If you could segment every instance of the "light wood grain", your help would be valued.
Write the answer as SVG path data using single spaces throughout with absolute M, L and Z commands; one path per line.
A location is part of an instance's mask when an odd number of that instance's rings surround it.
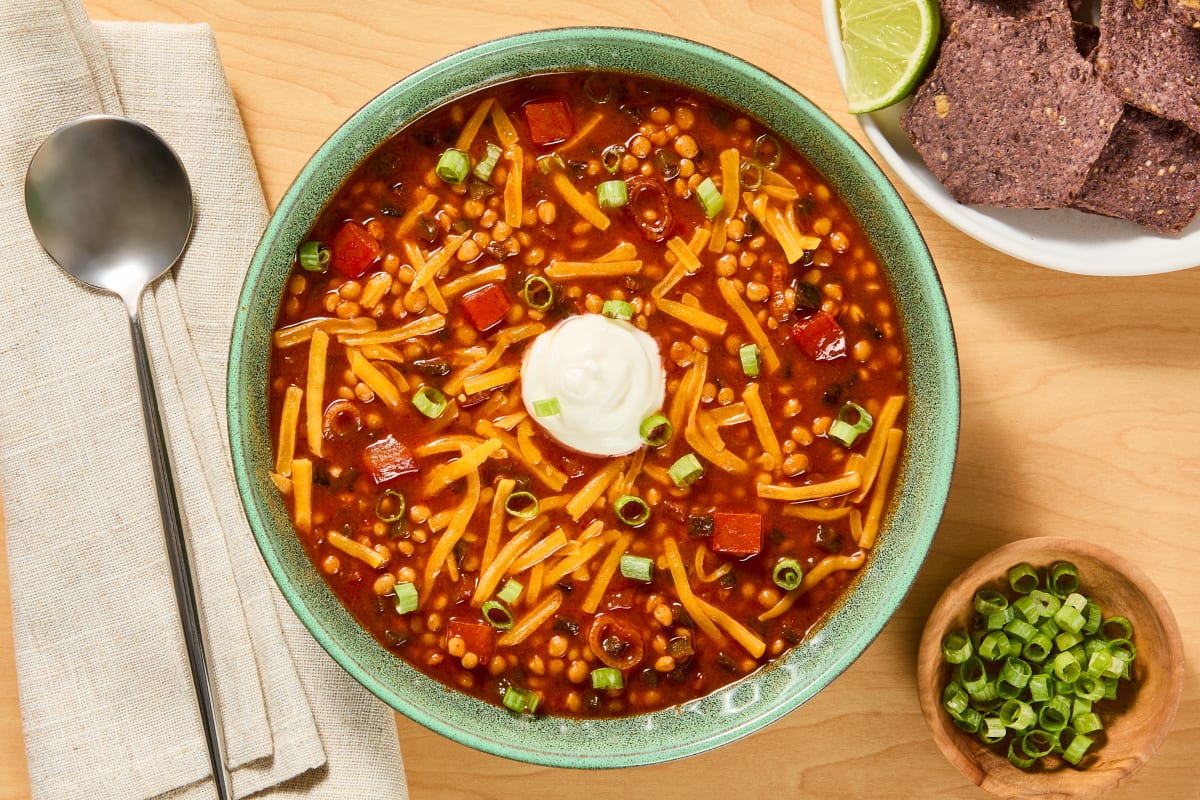
M 823 798 L 986 798 L 941 755 L 923 721 L 916 691 L 916 646 L 934 601 L 957 574 L 986 552 L 1014 539 L 1049 534 L 1098 541 L 1153 576 L 1180 621 L 1188 663 L 1182 703 L 1170 734 L 1150 763 L 1112 794 L 1113 800 L 1194 798 L 1200 796 L 1200 776 L 1193 761 L 1200 745 L 1200 584 L 1193 574 L 1200 565 L 1200 270 L 1134 279 L 1081 278 L 1036 268 L 985 249 L 936 218 L 902 189 L 936 259 L 954 319 L 962 366 L 962 428 L 957 470 L 940 532 L 912 591 L 880 636 L 846 672 L 801 709 L 757 734 L 711 753 L 651 768 L 582 773 L 520 764 L 471 751 L 403 719 L 397 720 L 413 800 L 555 797 Z M 742 0 L 628 4 L 535 0 L 516 3 L 290 0 L 87 0 L 94 18 L 209 23 L 214 29 L 230 83 L 240 106 L 269 203 L 274 205 L 308 157 L 347 116 L 394 81 L 436 59 L 486 39 L 536 28 L 603 23 L 656 30 L 703 41 L 757 64 L 804 93 L 864 143 L 833 76 L 817 0 L 771 3 Z M 29 798 L 16 698 L 6 575 L 0 566 L 0 798 Z

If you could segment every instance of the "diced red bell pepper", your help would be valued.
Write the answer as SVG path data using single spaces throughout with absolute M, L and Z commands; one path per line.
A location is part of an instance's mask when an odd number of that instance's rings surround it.
M 763 530 L 762 514 L 754 512 L 741 513 L 737 512 L 717 512 L 712 515 L 714 524 L 711 546 L 714 551 L 731 555 L 746 556 L 758 554 L 762 550 Z
M 816 361 L 831 361 L 845 356 L 847 348 L 845 333 L 835 319 L 821 310 L 797 322 L 791 332 L 792 339 L 808 357 Z
M 448 620 L 446 631 L 447 641 L 454 638 L 460 638 L 465 643 L 465 653 L 470 653 L 476 656 L 480 665 L 485 665 L 490 661 L 494 651 L 496 640 L 495 629 L 487 622 L 469 618 L 459 617 L 452 617 Z
M 382 246 L 363 226 L 348 220 L 339 229 L 330 243 L 331 264 L 337 271 L 350 278 L 356 278 L 362 275 L 381 254 Z
M 377 486 L 418 470 L 418 466 L 415 458 L 408 447 L 389 435 L 368 445 L 364 448 L 362 457 L 364 466 Z
M 495 283 L 490 283 L 464 294 L 460 299 L 460 304 L 464 313 L 478 331 L 483 332 L 495 326 L 504 319 L 512 304 L 503 288 Z
M 570 137 L 573 131 L 573 124 L 567 104 L 560 100 L 529 102 L 523 107 L 531 138 L 537 145 L 546 145 L 566 140 Z

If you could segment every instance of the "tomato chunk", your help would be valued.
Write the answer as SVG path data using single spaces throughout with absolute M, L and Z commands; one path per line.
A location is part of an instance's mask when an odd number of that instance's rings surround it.
M 713 514 L 714 525 L 711 546 L 714 551 L 727 554 L 745 556 L 758 554 L 762 550 L 763 526 L 761 514 L 754 512 L 743 513 L 733 512 L 717 512 Z
M 796 323 L 791 332 L 792 339 L 809 358 L 818 361 L 831 361 L 845 356 L 847 348 L 845 332 L 834 318 L 825 313 L 820 311 Z
M 362 456 L 364 466 L 376 485 L 385 483 L 406 474 L 416 472 L 418 468 L 416 460 L 407 446 L 389 435 L 366 446 Z
M 356 278 L 363 274 L 380 255 L 382 251 L 380 243 L 362 226 L 354 222 L 345 222 L 337 232 L 330 243 L 331 262 L 334 269 L 350 278 Z
M 501 285 L 490 283 L 464 294 L 459 301 L 463 311 L 477 330 L 483 332 L 495 326 L 503 320 L 512 304 Z
M 447 643 L 452 639 L 458 638 L 465 644 L 464 654 L 473 654 L 478 660 L 478 665 L 486 665 L 490 661 L 494 651 L 496 640 L 495 630 L 489 623 L 474 619 L 462 617 L 450 617 L 446 629 Z
M 530 102 L 523 107 L 531 138 L 537 145 L 547 145 L 568 139 L 573 131 L 573 125 L 567 104 L 560 100 Z

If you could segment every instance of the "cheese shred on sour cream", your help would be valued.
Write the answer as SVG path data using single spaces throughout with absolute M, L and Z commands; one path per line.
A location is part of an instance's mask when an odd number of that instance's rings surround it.
M 613 456 L 631 453 L 643 444 L 638 431 L 642 422 L 662 407 L 665 390 L 665 377 L 656 341 L 630 323 L 595 314 L 572 316 L 537 337 L 528 350 L 522 365 L 522 397 L 526 410 L 545 431 L 564 446 L 588 455 Z

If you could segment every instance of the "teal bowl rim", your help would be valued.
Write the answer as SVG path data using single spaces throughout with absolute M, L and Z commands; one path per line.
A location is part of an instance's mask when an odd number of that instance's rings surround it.
M 663 34 L 624 28 L 583 27 L 541 30 L 490 41 L 450 55 L 400 80 L 362 108 L 333 133 L 303 168 L 273 214 L 247 272 L 233 326 L 227 388 L 229 439 L 238 487 L 252 532 L 271 574 L 296 615 L 335 661 L 379 699 L 421 725 L 475 749 L 520 761 L 557 767 L 610 768 L 659 763 L 706 751 L 755 732 L 799 707 L 846 669 L 876 637 L 907 594 L 931 544 L 943 512 L 953 470 L 959 430 L 959 374 L 953 328 L 937 271 L 915 221 L 887 177 L 850 136 L 799 92 L 746 61 L 704 44 Z M 399 127 L 440 105 L 486 85 L 540 73 L 586 69 L 619 71 L 656 77 L 724 98 L 800 148 L 846 201 L 867 230 L 897 296 L 905 335 L 922 346 L 910 348 L 909 429 L 897 479 L 904 487 L 887 509 L 878 543 L 845 596 L 804 642 L 770 665 L 709 696 L 664 711 L 619 719 L 582 720 L 516 714 L 447 689 L 388 652 L 358 625 L 331 593 L 291 532 L 287 512 L 270 479 L 270 436 L 265 396 L 270 338 L 278 302 L 297 245 L 345 174 Z

